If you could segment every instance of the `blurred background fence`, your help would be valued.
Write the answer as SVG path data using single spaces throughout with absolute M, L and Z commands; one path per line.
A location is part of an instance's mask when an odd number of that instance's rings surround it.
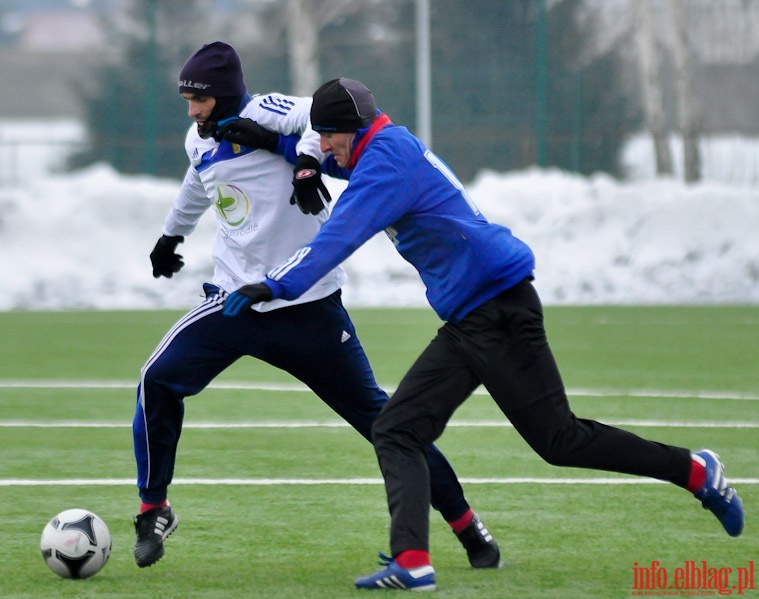
M 708 175 L 716 140 L 733 140 L 748 149 L 759 134 L 759 1 L 743 0 L 424 0 L 429 9 L 431 145 L 467 181 L 481 169 L 508 170 L 538 165 L 586 174 L 602 171 L 621 178 L 632 175 L 625 153 L 645 143 L 656 153 L 669 152 L 671 173 L 682 176 L 683 145 L 693 134 L 700 162 L 698 178 Z M 181 146 L 188 124 L 185 103 L 177 96 L 176 77 L 185 58 L 202 44 L 221 38 L 235 45 L 242 56 L 249 92 L 303 93 L 325 79 L 343 75 L 359 79 L 373 89 L 379 105 L 397 123 L 418 130 L 417 73 L 418 0 L 229 0 L 210 3 L 193 0 L 6 0 L 0 4 L 0 76 L 4 95 L 0 104 L 0 185 L 16 185 L 39 172 L 66 171 L 104 160 L 120 171 L 180 178 L 187 164 Z M 747 149 L 735 176 L 745 183 L 756 183 L 756 155 Z M 678 52 L 678 34 L 684 34 L 686 61 Z M 664 146 L 654 144 L 657 134 L 668 140 Z M 657 154 L 656 170 L 667 165 Z

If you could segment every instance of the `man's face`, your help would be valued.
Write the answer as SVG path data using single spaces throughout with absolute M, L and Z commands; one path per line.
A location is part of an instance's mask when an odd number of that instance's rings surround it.
M 356 134 L 354 133 L 331 133 L 333 132 L 324 133 L 320 132 L 320 147 L 322 152 L 331 152 L 334 156 L 339 167 L 346 167 L 349 162 L 354 139 Z
M 216 98 L 211 96 L 205 96 L 184 92 L 180 94 L 188 103 L 188 116 L 195 121 L 198 125 L 200 131 L 208 120 L 216 104 Z

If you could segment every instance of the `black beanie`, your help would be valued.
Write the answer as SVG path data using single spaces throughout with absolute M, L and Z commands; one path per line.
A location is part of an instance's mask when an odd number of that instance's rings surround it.
M 226 97 L 243 96 L 246 92 L 240 58 L 235 49 L 227 43 L 217 41 L 204 46 L 188 58 L 181 70 L 179 78 L 179 92 L 216 97 Z
M 329 81 L 314 92 L 310 115 L 312 127 L 315 131 L 336 132 L 354 132 L 369 125 L 376 119 L 376 106 L 372 92 L 361 83 L 351 79 L 341 78 Z

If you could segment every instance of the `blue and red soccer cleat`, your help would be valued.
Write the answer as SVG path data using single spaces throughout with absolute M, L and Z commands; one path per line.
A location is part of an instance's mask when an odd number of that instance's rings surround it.
M 708 509 L 715 515 L 729 535 L 736 537 L 740 535 L 743 529 L 745 516 L 742 501 L 735 489 L 727 483 L 724 474 L 724 467 L 716 453 L 707 449 L 698 451 L 694 454 L 704 461 L 706 472 L 706 480 L 704 485 L 693 495 L 702 502 L 704 509 Z
M 433 591 L 437 588 L 434 568 L 430 565 L 415 568 L 405 569 L 401 567 L 393 560 L 388 560 L 384 569 L 372 575 L 355 579 L 355 585 L 357 589 L 378 589 L 422 591 Z M 380 558 L 387 559 L 382 554 Z

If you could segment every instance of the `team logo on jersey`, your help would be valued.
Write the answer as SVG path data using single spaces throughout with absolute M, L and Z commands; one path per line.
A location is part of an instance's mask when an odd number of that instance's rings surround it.
M 250 202 L 247 196 L 239 187 L 229 184 L 220 184 L 217 188 L 215 206 L 219 215 L 230 227 L 235 228 L 241 226 L 244 222 L 250 210 Z

